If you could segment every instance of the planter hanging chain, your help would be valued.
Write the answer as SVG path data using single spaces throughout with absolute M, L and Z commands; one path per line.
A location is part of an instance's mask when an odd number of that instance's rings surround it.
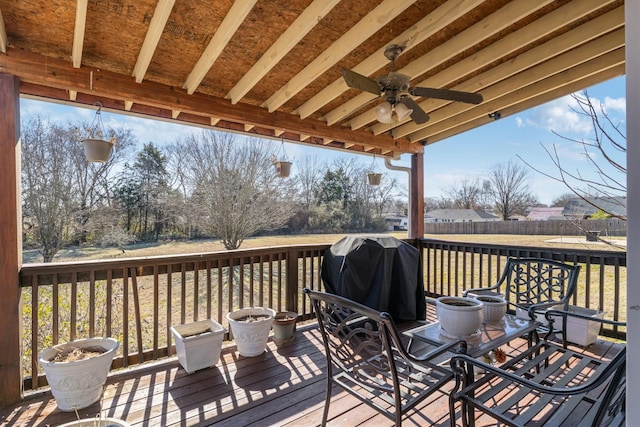
M 281 138 L 281 145 L 279 150 L 277 154 L 278 154 L 281 152 L 283 153 L 281 160 L 278 155 L 276 158 L 282 161 L 289 161 L 289 160 L 286 154 L 284 143 L 284 135 L 282 135 Z
M 88 130 L 89 133 L 88 138 L 103 139 L 106 134 L 104 130 L 104 127 L 101 116 L 101 110 L 103 105 L 100 101 L 96 101 L 93 105 L 98 107 L 95 114 L 94 118 Z

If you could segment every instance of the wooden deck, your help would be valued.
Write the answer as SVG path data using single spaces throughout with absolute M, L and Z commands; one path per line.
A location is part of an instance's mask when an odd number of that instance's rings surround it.
M 319 426 L 325 399 L 325 360 L 320 333 L 315 324 L 299 327 L 295 342 L 287 346 L 277 347 L 271 340 L 264 355 L 251 358 L 239 357 L 233 346 L 223 348 L 220 362 L 214 367 L 188 375 L 180 366 L 176 357 L 133 369 L 115 372 L 109 377 L 104 396 L 102 415 L 124 419 L 132 425 L 157 426 L 189 426 L 202 425 L 231 426 Z M 54 426 L 77 419 L 76 414 L 59 411 L 49 391 L 28 395 L 23 402 L 12 407 L 0 408 L 0 424 L 14 426 Z M 392 422 L 356 399 L 334 387 L 334 396 L 331 403 L 329 426 L 392 426 Z M 449 426 L 448 392 L 452 388 L 452 381 L 405 417 L 404 426 Z M 616 346 L 606 341 L 599 341 L 589 347 L 589 351 L 604 354 Z M 100 405 L 96 404 L 79 412 L 81 418 L 94 417 L 100 413 Z M 478 425 L 496 425 L 495 421 L 479 419 Z M 514 346 L 526 345 L 523 341 Z

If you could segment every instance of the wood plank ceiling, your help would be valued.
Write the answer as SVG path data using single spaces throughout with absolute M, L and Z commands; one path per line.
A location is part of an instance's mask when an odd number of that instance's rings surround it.
M 423 152 L 423 146 L 490 122 L 495 111 L 504 117 L 625 73 L 623 0 L 218 0 L 209 3 L 198 0 L 0 0 L 0 72 L 19 76 L 22 95 L 87 105 L 100 101 L 108 109 L 204 126 L 386 156 Z M 383 50 L 392 43 L 407 46 L 396 62 L 396 70 L 411 77 L 411 85 L 481 93 L 485 101 L 478 105 L 423 98 L 414 98 L 431 118 L 420 125 L 408 120 L 386 124 L 377 122 L 372 108 L 385 99 L 348 88 L 341 75 L 343 67 L 373 78 L 391 70 Z

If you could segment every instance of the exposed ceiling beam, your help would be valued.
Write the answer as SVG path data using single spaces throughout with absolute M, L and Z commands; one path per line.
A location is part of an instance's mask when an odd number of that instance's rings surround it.
M 467 123 L 496 111 L 500 111 L 511 106 L 535 97 L 543 93 L 549 92 L 573 82 L 578 81 L 587 76 L 597 74 L 602 70 L 624 64 L 625 58 L 624 46 L 606 54 L 556 74 L 523 87 L 491 101 L 483 103 L 476 107 L 441 121 L 432 127 L 423 129 L 408 136 L 412 142 L 424 140 L 430 141 L 433 136 Z M 528 75 L 532 71 L 528 70 L 522 74 Z
M 595 74 L 590 75 L 548 92 L 541 93 L 538 95 L 500 110 L 501 116 L 503 118 L 535 107 L 602 82 L 625 74 L 625 64 L 619 64 L 615 66 L 601 71 Z M 483 116 L 468 122 L 460 126 L 432 136 L 427 140 L 427 144 L 429 145 L 493 121 L 493 119 L 487 116 Z
M 69 98 L 71 101 L 75 101 L 77 98 L 77 91 L 71 90 L 69 90 Z
M 262 106 L 273 112 L 285 103 L 337 62 L 393 19 L 417 0 L 385 0 L 362 19 L 324 51 L 286 84 L 273 94 Z
M 447 2 L 425 17 L 398 36 L 391 40 L 377 51 L 351 69 L 359 74 L 370 75 L 376 70 L 381 69 L 389 63 L 384 54 L 387 45 L 396 44 L 405 46 L 404 53 L 439 31 L 447 25 L 469 12 L 485 0 L 457 0 Z M 297 113 L 304 119 L 349 89 L 342 77 L 325 88 L 298 108 Z M 375 95 L 369 94 L 369 99 L 374 99 Z
M 498 33 L 510 25 L 510 23 L 532 13 L 553 0 L 548 0 L 537 2 L 526 0 L 517 0 L 506 5 L 494 13 L 437 47 L 398 71 L 411 77 L 420 75 L 442 64 L 459 53 Z M 369 101 L 369 94 L 361 93 L 343 105 L 326 114 L 327 123 L 331 125 L 343 119 Z M 353 129 L 358 129 L 375 120 L 374 110 L 372 109 L 352 119 L 348 125 Z
M 624 33 L 620 39 L 619 31 L 615 29 L 624 27 L 624 7 L 619 7 L 595 19 L 588 24 L 580 26 L 518 56 L 452 88 L 456 90 L 476 92 L 481 91 L 486 101 L 488 96 L 482 88 L 487 87 L 570 50 L 579 45 L 599 37 L 607 38 L 604 42 L 612 42 L 611 48 L 618 47 L 617 43 L 624 42 Z M 480 52 L 472 58 L 466 59 L 451 67 L 448 74 L 452 76 L 458 75 L 469 66 L 468 61 L 478 65 L 488 64 L 495 60 L 500 51 L 504 51 L 511 46 L 517 48 L 524 46 L 533 40 L 527 35 L 538 34 L 538 26 L 534 23 L 532 29 L 528 26 L 522 30 L 514 33 L 496 43 L 496 49 L 486 49 Z M 409 122 L 394 129 L 394 135 L 398 137 L 404 136 L 435 123 L 437 119 L 432 116 L 427 123 L 419 125 L 413 122 Z M 430 112 L 449 104 L 450 102 L 436 99 L 428 99 L 419 104 L 425 111 Z M 418 86 L 446 85 L 442 78 L 433 77 L 422 82 Z M 385 127 L 381 124 L 376 124 L 370 128 L 375 135 L 386 131 Z M 565 21 L 564 13 L 555 14 L 551 13 L 546 18 L 561 21 Z M 603 35 L 612 30 L 618 35 Z M 455 103 L 460 106 L 473 107 L 467 104 Z
M 456 90 L 465 90 L 471 85 L 480 83 L 490 85 L 481 92 L 484 98 L 483 104 L 512 92 L 520 88 L 541 80 L 616 49 L 624 46 L 624 28 L 620 28 L 610 33 L 596 38 L 574 49 L 563 49 L 562 41 L 552 46 L 543 45 L 522 54 L 525 58 L 516 57 L 516 60 L 507 62 L 467 82 L 460 88 L 456 86 Z M 398 137 L 406 135 L 435 126 L 440 121 L 467 110 L 474 109 L 473 105 L 461 103 L 448 103 L 437 100 L 427 100 L 423 104 L 436 105 L 443 108 L 431 109 L 430 118 L 427 123 L 420 125 L 409 123 L 394 130 L 394 135 Z M 560 54 L 545 61 L 536 60 L 557 54 Z M 493 77 L 494 72 L 501 76 L 499 80 Z M 582 41 L 589 40 L 589 37 L 583 34 Z M 573 36 L 580 36 L 579 32 Z M 426 105 L 422 108 L 430 108 Z
M 229 92 L 225 97 L 235 104 L 247 93 L 274 67 L 278 64 L 280 60 L 308 34 L 332 8 L 342 0 L 315 0 L 312 4 L 308 6 L 277 40 L 262 56 L 242 78 Z
M 283 129 L 287 132 L 329 139 L 342 142 L 351 142 L 357 145 L 367 144 L 383 149 L 390 149 L 396 152 L 417 153 L 423 152 L 421 146 L 409 143 L 406 139 L 394 139 L 389 135 L 373 135 L 367 131 L 353 131 L 343 127 L 336 126 L 332 127 L 321 121 L 309 119 L 303 120 L 295 115 L 279 112 L 269 113 L 260 107 L 243 104 L 233 105 L 227 100 L 198 93 L 191 95 L 174 87 L 146 80 L 141 83 L 136 83 L 127 76 L 87 67 L 72 68 L 67 61 L 51 58 L 17 49 L 8 48 L 8 55 L 0 55 L 0 71 L 15 75 L 23 82 L 64 90 L 73 90 L 94 96 L 118 100 L 127 99 L 136 103 L 165 111 L 178 110 L 188 114 L 203 117 L 209 123 L 209 117 L 215 117 L 235 123 L 247 123 L 270 129 Z M 146 113 L 152 116 L 161 116 L 158 112 Z M 34 97 L 40 95 L 33 92 Z
M 494 100 L 504 102 L 507 95 L 517 92 L 522 94 L 521 88 L 530 87 L 536 83 L 542 81 L 552 82 L 551 78 L 557 75 L 564 75 L 565 70 L 572 68 L 584 69 L 585 67 L 581 65 L 614 51 L 619 51 L 624 48 L 624 29 L 621 28 L 615 32 L 560 55 L 548 61 L 534 67 L 528 68 L 519 74 L 488 87 L 483 92 L 485 99 L 483 103 L 477 107 L 461 103 L 452 103 L 432 113 L 429 126 L 425 126 L 416 132 L 411 133 L 411 141 L 421 135 L 431 134 L 441 132 L 448 126 L 456 125 L 462 122 L 460 118 L 468 114 L 475 114 L 470 110 L 483 111 L 487 108 L 495 111 L 502 108 L 495 108 Z M 609 56 L 615 63 L 619 60 L 618 56 Z M 592 68 L 586 68 L 593 73 Z
M 212 117 L 211 116 L 210 121 L 211 126 L 216 126 L 220 120 L 221 119 L 216 117 Z
M 184 83 L 183 87 L 189 94 L 193 94 L 213 65 L 222 51 L 228 43 L 255 4 L 257 0 L 243 0 L 241 1 L 235 1 L 227 14 L 211 39 L 207 47 L 199 59 Z
M 132 74 L 135 78 L 137 83 L 142 82 L 167 22 L 176 0 L 159 0 L 152 18 L 139 54 Z
M 131 111 L 132 108 L 134 103 L 133 101 L 129 101 L 125 100 L 124 103 L 124 107 L 125 111 Z
M 76 7 L 76 12 L 74 32 L 72 52 L 72 62 L 74 67 L 78 68 L 81 66 L 83 47 L 85 33 L 86 19 L 87 14 L 88 0 L 77 0 Z
M 7 45 L 7 37 L 5 25 L 1 10 L 0 11 L 0 53 L 6 53 Z

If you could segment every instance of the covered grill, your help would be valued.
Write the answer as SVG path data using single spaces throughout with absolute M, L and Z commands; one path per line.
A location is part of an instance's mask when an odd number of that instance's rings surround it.
M 324 256 L 322 266 L 322 278 L 327 292 L 345 297 L 374 309 L 388 312 L 396 320 L 425 320 L 426 308 L 419 250 L 409 244 L 391 236 L 381 235 L 379 236 L 347 236 L 331 246 Z

